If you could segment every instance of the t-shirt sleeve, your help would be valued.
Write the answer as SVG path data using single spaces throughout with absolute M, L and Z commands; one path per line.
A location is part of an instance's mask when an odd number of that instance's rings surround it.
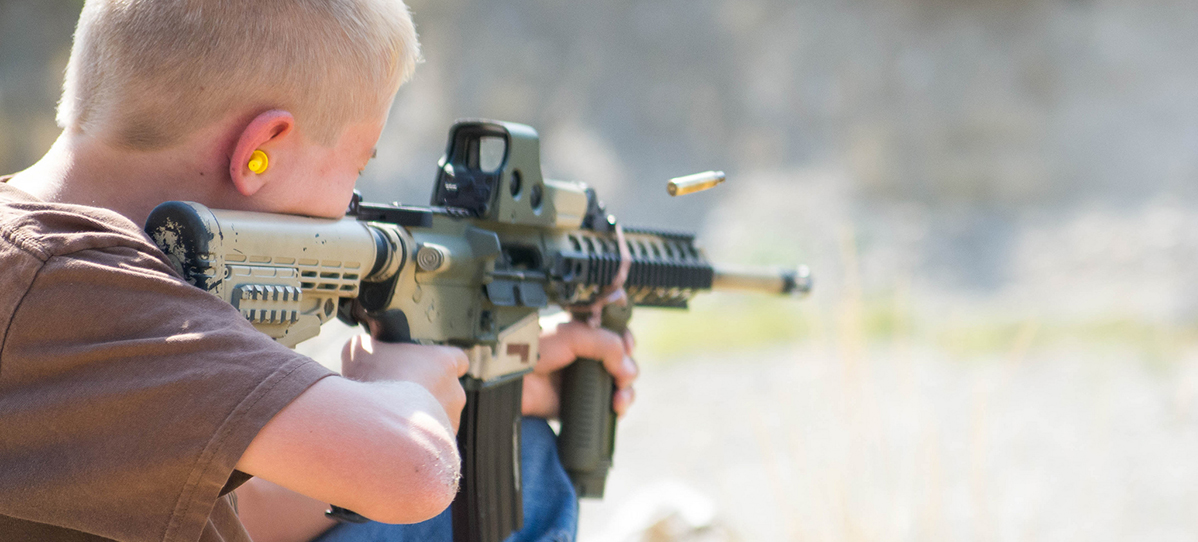
M 235 465 L 258 431 L 283 407 L 330 371 L 255 331 L 236 310 L 213 296 L 181 281 L 158 256 L 130 247 L 108 247 L 49 257 L 31 275 L 29 287 L 11 314 L 0 343 L 0 514 L 70 528 L 118 540 L 197 540 L 222 489 L 233 480 Z

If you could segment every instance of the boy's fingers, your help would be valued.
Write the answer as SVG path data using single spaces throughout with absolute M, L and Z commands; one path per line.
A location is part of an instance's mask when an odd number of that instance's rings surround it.
M 621 356 L 618 369 L 607 367 L 608 372 L 613 376 L 617 389 L 629 388 L 635 380 L 639 374 L 639 368 L 636 363 L 631 357 L 625 356 Z
M 458 348 L 449 347 L 453 350 L 452 354 L 455 358 L 455 363 L 456 375 L 459 377 L 465 376 L 470 367 L 469 360 L 464 351 Z
M 635 399 L 635 392 L 633 388 L 630 387 L 616 390 L 613 396 L 613 409 L 617 415 L 619 417 L 623 416 L 627 411 Z
M 400 348 L 436 349 L 440 355 L 437 359 L 446 365 L 448 369 L 458 377 L 464 376 L 469 369 L 469 359 L 463 350 L 459 348 L 450 346 L 427 346 L 409 345 L 405 344 Z
M 636 342 L 634 337 L 630 329 L 626 329 L 622 335 L 623 342 L 626 354 L 630 356 L 634 355 L 634 351 L 636 346 Z
M 542 352 L 542 360 L 553 361 L 542 369 L 547 373 L 557 370 L 578 358 L 584 358 L 600 360 L 607 371 L 616 377 L 618 387 L 624 387 L 635 378 L 636 369 L 634 363 L 625 363 L 624 341 L 616 334 L 608 330 L 593 328 L 582 322 L 569 322 L 558 326 L 557 333 L 562 341 L 549 344 Z M 567 352 L 558 352 L 557 348 L 564 348 Z

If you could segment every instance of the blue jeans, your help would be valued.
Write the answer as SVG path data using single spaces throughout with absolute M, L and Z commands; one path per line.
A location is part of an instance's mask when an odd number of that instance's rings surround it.
M 521 426 L 521 467 L 523 498 L 523 528 L 510 536 L 506 542 L 572 542 L 576 536 L 578 519 L 578 504 L 574 489 L 558 458 L 555 435 L 544 419 L 524 417 Z M 448 509 L 438 516 L 422 523 L 407 525 L 395 525 L 372 522 L 361 524 L 344 523 L 334 527 L 313 542 L 452 542 L 452 513 Z

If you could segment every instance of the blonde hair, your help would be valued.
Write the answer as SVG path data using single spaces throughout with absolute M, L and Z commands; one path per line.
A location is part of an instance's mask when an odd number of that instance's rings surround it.
M 401 0 L 87 0 L 78 23 L 57 117 L 60 127 L 101 136 L 118 145 L 138 149 L 168 148 L 190 133 L 239 109 L 284 109 L 293 113 L 298 127 L 319 143 L 332 145 L 348 122 L 364 120 L 385 110 L 392 95 L 419 62 L 419 47 L 411 17 Z

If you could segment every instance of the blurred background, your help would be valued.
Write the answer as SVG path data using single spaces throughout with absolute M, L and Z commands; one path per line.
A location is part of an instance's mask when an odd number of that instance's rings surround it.
M 426 205 L 448 128 L 457 117 L 487 117 L 528 123 L 540 131 L 545 175 L 588 182 L 625 224 L 697 231 L 712 260 L 770 265 L 809 264 L 817 278 L 815 295 L 802 301 L 712 294 L 694 302 L 690 313 L 641 311 L 634 320 L 643 372 L 636 406 L 622 423 L 606 500 L 583 503 L 582 541 L 736 540 L 1192 540 L 1198 537 L 1198 294 L 1198 117 L 1198 9 L 1182 0 L 850 0 L 815 2 L 772 0 L 615 0 L 607 2 L 411 0 L 426 60 L 399 94 L 376 158 L 358 185 L 367 198 Z M 0 172 L 14 172 L 32 164 L 57 136 L 53 115 L 80 0 L 0 0 Z M 712 169 L 726 170 L 729 182 L 709 192 L 673 199 L 664 192 L 667 178 Z M 339 330 L 308 351 L 334 360 Z

